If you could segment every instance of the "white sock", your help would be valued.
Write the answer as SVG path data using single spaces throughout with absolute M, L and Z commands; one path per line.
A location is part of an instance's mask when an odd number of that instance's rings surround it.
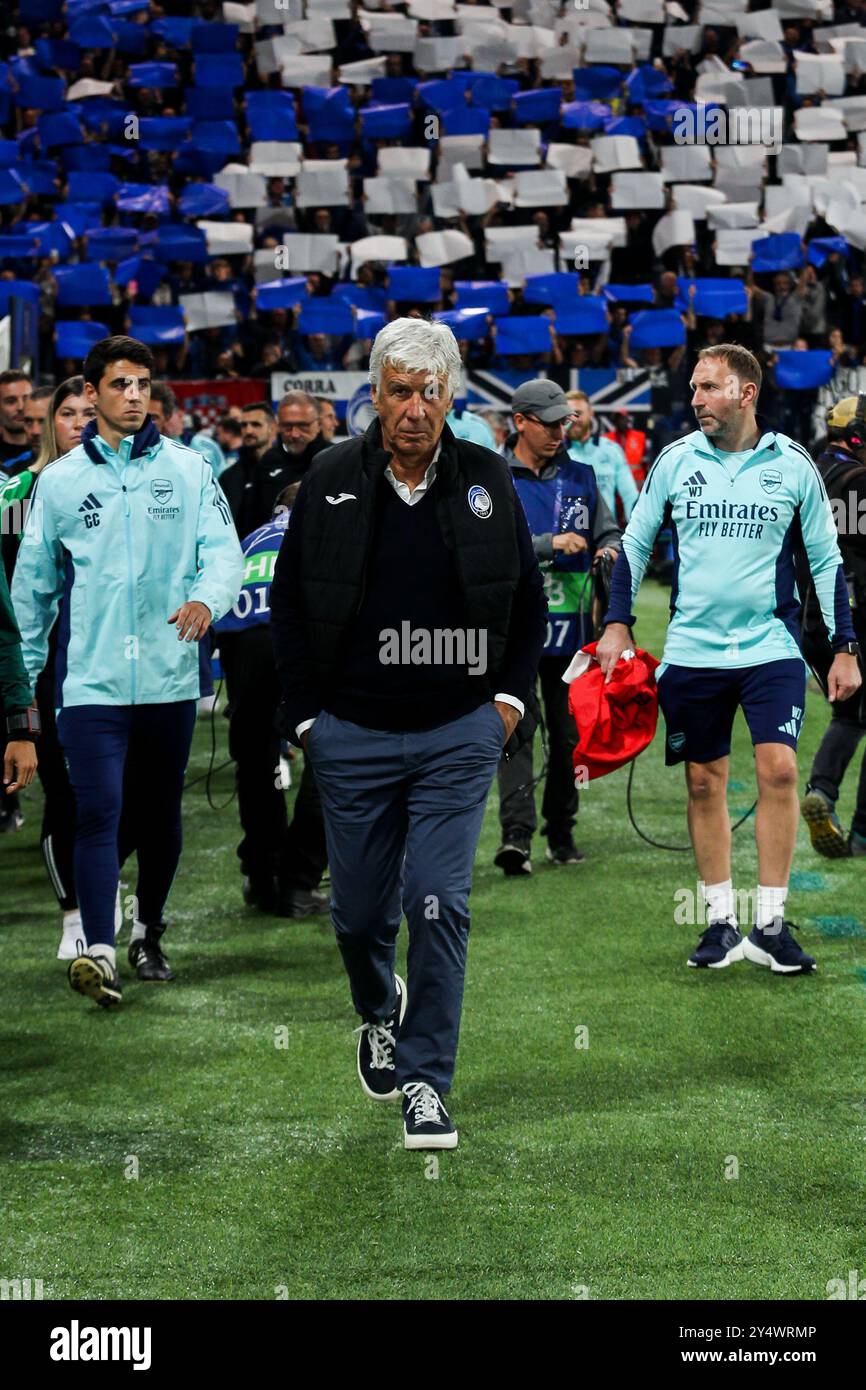
M 133 922 L 130 939 L 130 944 L 138 940 L 144 939 L 148 928 L 142 923 L 136 919 Z
M 734 904 L 732 880 L 727 880 L 719 883 L 710 885 L 702 884 L 702 891 L 707 907 L 707 922 L 728 921 L 736 926 L 736 916 L 734 910 Z
M 92 947 L 88 947 L 88 954 L 93 958 L 101 957 L 107 960 L 114 969 L 116 966 L 116 954 L 114 946 L 103 943 L 96 943 Z
M 759 884 L 757 889 L 756 924 L 760 929 L 772 925 L 774 918 L 784 918 L 784 909 L 788 891 L 788 887 L 767 887 Z
M 81 926 L 81 915 L 79 909 L 63 911 L 63 929 L 72 927 Z

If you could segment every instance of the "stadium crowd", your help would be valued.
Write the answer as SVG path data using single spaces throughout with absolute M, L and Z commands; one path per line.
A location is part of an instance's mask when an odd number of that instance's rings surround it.
M 44 383 L 78 372 L 88 346 L 109 333 L 130 332 L 154 350 L 157 377 L 219 380 L 366 369 L 377 327 L 411 310 L 446 316 L 468 369 L 547 373 L 565 387 L 583 366 L 649 372 L 655 410 L 673 437 L 686 417 L 688 375 L 696 350 L 719 341 L 738 341 L 756 353 L 765 371 L 763 411 L 802 438 L 819 388 L 838 370 L 863 368 L 866 321 L 863 202 L 866 195 L 866 65 L 862 3 L 794 0 L 770 10 L 693 3 L 519 0 L 510 6 L 419 0 L 381 8 L 348 0 L 262 0 L 246 6 L 136 0 L 24 0 L 2 40 L 0 166 L 0 317 L 13 294 L 33 301 Z M 714 143 L 713 131 L 682 133 L 684 111 L 699 123 L 737 107 L 756 117 L 751 144 Z
M 103 1004 L 121 1002 L 115 953 L 117 868 L 134 852 L 140 869 L 129 959 L 140 980 L 170 981 L 162 911 L 180 854 L 180 802 L 197 701 L 212 696 L 210 652 L 217 647 L 226 681 L 243 840 L 237 848 L 247 905 L 294 918 L 331 912 L 362 1026 L 358 1068 L 368 1096 L 404 1099 L 407 1147 L 425 1147 L 444 1112 L 456 1052 L 468 921 L 468 883 L 487 788 L 499 768 L 502 871 L 529 874 L 536 821 L 531 738 L 543 712 L 549 743 L 542 830 L 554 865 L 578 864 L 572 723 L 563 675 L 593 630 L 588 595 L 616 575 L 607 661 L 628 647 L 631 589 L 655 554 L 663 573 L 671 508 L 639 494 L 653 455 L 691 431 L 728 365 L 743 396 L 715 425 L 721 455 L 777 449 L 809 523 L 805 550 L 824 576 L 812 609 L 830 691 L 846 705 L 807 787 L 814 847 L 829 854 L 866 853 L 866 784 L 847 840 L 833 808 L 863 730 L 854 626 L 841 599 L 842 559 L 821 523 L 829 504 L 802 446 L 826 446 L 845 480 L 863 461 L 864 401 L 828 417 L 827 400 L 866 388 L 866 1 L 788 0 L 768 11 L 733 2 L 515 0 L 511 5 L 419 0 L 382 8 L 341 0 L 195 4 L 180 0 L 21 0 L 0 62 L 0 349 L 13 366 L 0 372 L 0 509 L 13 608 L 0 590 L 7 632 L 19 621 L 37 701 L 25 712 L 14 686 L 9 743 L 17 787 L 33 779 L 29 740 L 37 734 L 46 804 L 41 847 L 64 920 L 60 949 L 74 988 Z M 488 589 L 497 680 L 480 699 L 466 672 L 405 674 L 391 690 L 368 644 L 393 615 L 398 575 L 406 605 L 454 630 Z M 419 772 L 416 803 L 383 846 L 374 834 L 383 787 L 363 782 L 374 753 L 396 783 L 405 775 L 391 740 L 409 737 L 423 769 L 445 764 L 456 745 L 429 722 L 441 705 L 478 762 L 451 768 L 455 804 Z M 760 796 L 790 810 L 804 673 L 788 630 L 774 633 L 787 684 L 750 727 L 777 752 L 758 768 Z M 86 578 L 115 519 L 128 540 L 111 578 L 141 600 L 160 658 L 142 664 L 119 610 L 97 616 Z M 743 958 L 722 855 L 713 859 L 717 935 L 689 963 L 714 966 Z M 183 411 L 185 382 L 251 382 L 255 395 L 207 424 Z M 408 1019 L 406 984 L 392 973 L 403 851 L 412 942 L 425 941 Z M 153 578 L 133 542 L 153 518 L 178 520 L 179 544 Z M 759 886 L 758 933 L 783 920 L 787 839 Z M 805 973 L 816 965 L 788 936 L 761 942 L 758 964 Z M 352 888 L 374 869 L 378 852 L 388 942 L 369 942 L 373 909 Z M 468 881 L 441 891 L 445 926 L 429 927 L 422 894 L 448 859 Z M 341 374 L 369 374 L 376 417 L 362 429 L 349 408 Z M 593 407 L 594 373 L 642 397 L 642 413 Z M 175 774 L 141 803 L 130 791 L 159 745 Z M 288 741 L 305 753 L 291 822 L 279 780 Z M 355 840 L 344 821 L 349 766 L 364 803 Z M 722 727 L 700 755 L 677 749 L 689 767 L 727 759 Z M 623 555 L 621 530 L 637 507 L 640 560 Z M 21 825 L 15 785 L 0 804 L 0 832 Z M 426 814 L 441 837 L 439 857 L 416 834 Z M 495 567 L 475 533 L 495 516 Z M 369 500 L 363 478 L 381 463 L 388 484 Z M 405 705 L 428 701 L 428 722 L 404 725 Z M 674 490 L 683 455 L 668 452 L 663 485 Z M 345 649 L 333 641 L 332 607 L 344 605 Z M 365 570 L 357 537 L 376 536 L 375 564 Z M 445 513 L 459 481 L 472 513 Z M 42 509 L 38 538 L 23 523 L 34 498 Z M 427 353 L 438 393 L 420 401 Z M 358 711 L 366 755 L 344 728 Z M 726 817 L 722 779 L 713 786 L 718 824 Z M 453 535 L 462 556 L 458 583 L 449 553 Z M 794 567 L 787 539 L 779 539 L 781 567 Z M 74 506 L 75 554 L 63 527 Z M 783 779 L 776 732 L 788 740 Z M 331 897 L 318 887 L 330 862 Z

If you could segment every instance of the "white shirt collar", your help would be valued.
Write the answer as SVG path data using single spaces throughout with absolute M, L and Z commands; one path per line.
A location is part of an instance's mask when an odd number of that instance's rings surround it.
M 411 491 L 406 483 L 397 479 L 389 465 L 385 471 L 385 477 L 403 501 L 411 506 L 420 502 L 435 480 L 436 474 L 436 464 L 441 451 L 441 438 L 430 463 L 421 482 Z

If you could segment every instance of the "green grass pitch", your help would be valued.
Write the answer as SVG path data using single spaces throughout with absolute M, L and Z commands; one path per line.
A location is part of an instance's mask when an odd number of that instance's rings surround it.
M 168 952 L 179 979 L 164 988 L 135 983 L 121 954 L 126 992 L 121 1012 L 105 1014 L 71 992 L 55 954 L 59 922 L 38 851 L 39 788 L 26 795 L 23 831 L 1 842 L 4 1098 L 0 1144 L 1 1276 L 42 1280 L 45 1298 L 805 1299 L 825 1299 L 827 1280 L 866 1270 L 863 1066 L 866 1000 L 866 861 L 819 861 L 801 827 L 789 912 L 820 965 L 814 978 L 780 979 L 745 962 L 717 974 L 685 968 L 700 927 L 675 923 L 675 891 L 696 886 L 692 856 L 653 850 L 637 839 L 625 815 L 625 770 L 584 791 L 577 835 L 588 860 L 566 870 L 545 865 L 537 845 L 532 880 L 506 882 L 491 865 L 498 839 L 494 797 L 488 807 L 477 863 L 461 1046 L 451 1108 L 461 1134 L 460 1149 L 437 1158 L 404 1152 L 399 1107 L 373 1105 L 361 1093 L 354 1070 L 355 1020 L 330 925 L 284 922 L 250 913 L 241 903 L 235 804 L 214 814 L 199 783 L 184 799 L 185 852 L 169 906 Z M 656 839 L 685 842 L 683 772 L 664 770 L 661 738 L 636 764 L 637 819 Z M 660 653 L 668 592 L 647 584 L 640 603 L 640 641 Z M 732 761 L 732 809 L 752 803 L 751 747 L 739 718 Z M 734 837 L 734 886 L 750 890 L 757 879 L 753 834 L 748 822 Z M 828 712 L 813 692 L 801 743 L 801 786 Z M 199 720 L 189 778 L 208 765 L 210 729 Z M 848 824 L 856 778 L 852 767 L 841 808 Z M 226 723 L 217 718 L 218 754 L 224 758 Z M 232 790 L 228 769 L 217 777 L 218 794 Z

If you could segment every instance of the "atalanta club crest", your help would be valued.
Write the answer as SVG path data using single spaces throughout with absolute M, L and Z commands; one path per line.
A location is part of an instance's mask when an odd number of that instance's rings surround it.
M 371 391 L 369 384 L 364 384 L 356 390 L 347 404 L 346 415 L 346 424 L 348 433 L 353 436 L 363 434 L 376 417 L 376 413 L 372 403 Z
M 469 489 L 468 496 L 469 505 L 474 514 L 482 519 L 486 519 L 492 514 L 493 506 L 491 497 L 485 488 L 479 485 L 475 485 Z

